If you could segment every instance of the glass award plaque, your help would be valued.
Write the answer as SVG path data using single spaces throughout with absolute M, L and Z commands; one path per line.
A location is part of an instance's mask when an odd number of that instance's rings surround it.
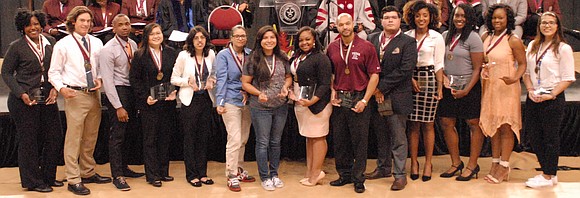
M 44 91 L 44 88 L 42 87 L 38 87 L 40 88 L 34 88 L 30 90 L 29 91 L 28 93 L 31 100 L 36 100 L 36 104 L 41 105 L 47 104 L 46 103 L 47 95 Z
M 378 107 L 378 111 L 381 116 L 386 116 L 393 115 L 394 113 L 392 106 L 392 102 L 391 99 L 387 98 L 385 98 L 385 100 L 381 103 L 376 103 L 378 104 L 377 109 Z
M 451 75 L 447 76 L 449 77 L 450 84 L 449 84 L 452 89 L 457 90 L 464 90 L 467 85 L 471 79 L 471 75 Z
M 161 84 L 154 86 L 150 88 L 150 95 L 153 99 L 158 100 L 165 100 L 175 89 L 175 88 L 172 84 L 168 83 L 161 83 Z
M 298 100 L 303 99 L 305 99 L 309 100 L 313 98 L 316 89 L 316 85 L 312 86 L 300 86 L 298 97 Z

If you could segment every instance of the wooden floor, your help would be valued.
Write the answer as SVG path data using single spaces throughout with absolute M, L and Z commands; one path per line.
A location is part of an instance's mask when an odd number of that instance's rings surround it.
M 186 181 L 183 162 L 179 161 L 172 162 L 170 168 L 170 175 L 174 176 L 176 180 L 172 182 L 164 182 L 162 188 L 156 188 L 147 184 L 144 178 L 132 179 L 127 180 L 133 189 L 125 193 L 118 190 L 111 184 L 88 184 L 87 186 L 92 192 L 88 197 L 125 197 L 129 198 L 152 197 L 272 197 L 280 198 L 285 197 L 331 197 L 335 198 L 344 197 L 482 197 L 521 197 L 528 198 L 539 197 L 543 198 L 556 197 L 580 197 L 580 171 L 560 171 L 558 175 L 560 182 L 557 186 L 551 188 L 535 189 L 526 188 L 523 182 L 537 174 L 534 168 L 539 167 L 534 154 L 528 153 L 513 153 L 511 161 L 512 172 L 510 180 L 501 184 L 489 184 L 481 178 L 467 182 L 459 182 L 452 179 L 440 178 L 438 175 L 449 167 L 449 155 L 434 157 L 433 180 L 426 182 L 409 180 L 407 187 L 402 191 L 395 192 L 388 190 L 394 178 L 374 180 L 369 180 L 365 183 L 367 190 L 362 194 L 355 193 L 351 185 L 340 187 L 332 187 L 327 183 L 339 177 L 334 168 L 334 159 L 327 159 L 324 169 L 328 176 L 323 180 L 324 184 L 313 187 L 305 187 L 299 184 L 298 180 L 302 178 L 305 167 L 305 162 L 295 162 L 283 161 L 280 168 L 280 178 L 286 183 L 286 187 L 269 192 L 262 189 L 259 182 L 249 183 L 242 183 L 242 191 L 237 193 L 229 191 L 226 186 L 226 179 L 224 175 L 225 163 L 209 162 L 208 173 L 215 181 L 215 185 L 198 188 L 191 187 Z M 76 197 L 64 187 L 56 188 L 54 192 L 45 194 L 26 191 L 20 187 L 20 182 L 17 168 L 1 168 L 0 173 L 0 197 L 22 198 L 35 197 Z M 559 166 L 580 166 L 580 157 L 561 157 Z M 478 161 L 484 174 L 489 171 L 491 158 L 483 158 Z M 97 166 L 97 172 L 104 176 L 110 176 L 109 164 Z M 257 176 L 256 162 L 247 162 L 246 167 L 253 175 Z M 373 170 L 375 166 L 375 160 L 368 160 L 367 170 Z M 64 175 L 63 167 L 59 167 L 57 177 L 63 179 Z M 143 171 L 143 166 L 131 166 L 132 170 Z M 420 158 L 421 168 L 423 167 L 424 158 Z M 467 158 L 462 158 L 463 162 L 467 162 Z

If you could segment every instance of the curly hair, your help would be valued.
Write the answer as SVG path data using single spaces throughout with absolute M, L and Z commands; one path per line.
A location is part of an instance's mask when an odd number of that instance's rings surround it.
M 185 50 L 189 53 L 191 57 L 195 57 L 195 53 L 194 38 L 197 33 L 202 33 L 202 34 L 205 38 L 205 45 L 203 49 L 203 56 L 206 57 L 209 55 L 209 50 L 213 48 L 213 46 L 209 41 L 210 36 L 208 32 L 201 26 L 198 25 L 193 28 L 190 31 L 186 39 L 185 44 L 183 47 L 184 51 Z
M 507 21 L 506 34 L 510 36 L 512 32 L 515 28 L 515 14 L 513 10 L 510 6 L 506 4 L 501 3 L 499 4 L 495 4 L 493 5 L 489 8 L 485 17 L 485 24 L 487 28 L 488 34 L 492 34 L 494 29 L 493 26 L 492 22 L 493 14 L 496 9 L 504 9 L 507 15 Z
M 259 82 L 263 82 L 267 81 L 271 79 L 270 71 L 264 60 L 265 60 L 265 56 L 261 42 L 263 40 L 264 36 L 267 32 L 271 32 L 275 35 L 277 43 L 273 50 L 273 54 L 277 59 L 288 60 L 287 56 L 280 50 L 279 34 L 277 33 L 271 25 L 267 25 L 260 28 L 257 32 L 255 41 L 254 46 L 250 55 L 248 59 L 248 67 L 252 67 L 257 81 Z
M 464 12 L 465 20 L 466 20 L 464 28 L 462 28 L 461 33 L 460 39 L 463 43 L 467 40 L 470 35 L 470 34 L 475 28 L 477 22 L 476 11 L 468 4 L 462 3 L 464 4 L 459 4 L 458 6 L 453 9 L 450 19 L 451 23 L 449 25 L 449 29 L 445 39 L 445 43 L 446 45 L 450 45 L 453 37 L 457 32 L 457 28 L 456 28 L 454 23 L 453 23 L 455 16 L 455 14 L 458 9 L 462 9 Z
M 429 21 L 430 19 L 428 26 L 429 29 L 438 30 L 439 21 L 440 15 L 439 10 L 436 5 L 428 3 L 422 0 L 417 0 L 412 2 L 408 3 L 408 8 L 405 4 L 404 11 L 404 19 L 406 23 L 410 26 L 410 29 L 416 29 L 417 27 L 416 23 L 414 21 L 415 15 L 421 10 L 426 8 L 428 10 L 429 14 Z
M 67 31 L 71 32 L 71 33 L 75 31 L 75 24 L 78 17 L 79 16 L 82 14 L 87 13 L 90 15 L 91 21 L 90 23 L 92 28 L 93 24 L 94 25 L 92 21 L 94 18 L 93 12 L 87 7 L 85 6 L 76 6 L 70 11 L 66 18 L 66 22 L 65 23 L 67 30 Z
M 18 9 L 17 13 L 14 18 L 16 29 L 16 30 L 20 32 L 24 35 L 24 31 L 25 27 L 29 26 L 32 17 L 36 17 L 36 18 L 40 24 L 41 28 L 44 28 L 46 25 L 46 14 L 41 11 L 37 10 L 36 11 L 32 11 L 25 9 L 22 8 Z
M 313 52 L 318 52 L 322 51 L 322 45 L 319 39 L 319 35 L 317 31 L 314 29 L 308 26 L 303 26 L 305 27 L 300 28 L 297 34 L 296 35 L 294 43 L 294 56 L 297 57 L 304 53 L 300 48 L 299 43 L 299 39 L 300 35 L 304 32 L 310 32 L 312 35 L 315 42 L 312 50 L 310 51 Z

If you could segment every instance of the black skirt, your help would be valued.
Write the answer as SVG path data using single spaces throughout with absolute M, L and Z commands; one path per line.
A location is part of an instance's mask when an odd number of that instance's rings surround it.
M 443 99 L 439 101 L 439 105 L 437 111 L 437 115 L 440 117 L 458 118 L 465 119 L 472 119 L 480 117 L 481 105 L 481 84 L 479 80 L 470 91 L 467 95 L 462 98 L 454 99 L 450 89 L 443 87 Z

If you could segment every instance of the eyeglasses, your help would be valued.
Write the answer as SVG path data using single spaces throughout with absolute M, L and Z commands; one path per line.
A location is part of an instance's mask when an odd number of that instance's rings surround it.
M 381 19 L 385 20 L 394 19 L 392 20 L 399 19 L 399 17 L 397 16 L 386 16 L 388 17 L 384 17 Z
M 233 35 L 232 37 L 236 39 L 246 39 L 246 35 Z
M 543 26 L 549 26 L 547 25 L 552 26 L 556 25 L 558 24 L 554 21 L 544 21 L 539 24 Z

